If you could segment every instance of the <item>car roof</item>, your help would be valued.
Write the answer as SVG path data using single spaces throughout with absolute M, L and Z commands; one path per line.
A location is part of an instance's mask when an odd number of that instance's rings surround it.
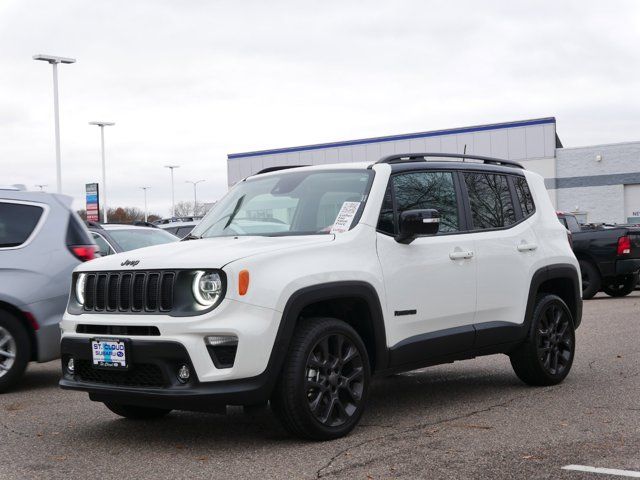
M 129 230 L 133 229 L 142 230 L 142 229 L 147 230 L 157 230 L 157 228 L 127 224 L 112 224 L 106 223 L 108 224 L 99 224 L 99 226 L 89 226 L 88 228 L 93 231 L 97 231 L 104 230 L 108 231 L 121 230 Z
M 36 202 L 50 204 L 57 202 L 70 208 L 73 200 L 72 197 L 66 195 L 41 191 L 30 191 L 0 188 L 0 199 L 24 201 Z
M 158 224 L 157 227 L 163 230 L 169 229 L 170 228 L 174 228 L 187 227 L 196 226 L 201 221 L 192 221 L 188 222 L 174 222 L 163 224 Z

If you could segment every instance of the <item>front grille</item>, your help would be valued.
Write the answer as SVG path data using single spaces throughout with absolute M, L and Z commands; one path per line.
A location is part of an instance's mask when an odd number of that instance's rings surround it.
M 160 332 L 157 326 L 132 326 L 110 325 L 100 325 L 78 324 L 76 328 L 76 332 L 82 334 L 107 335 L 138 336 L 160 336 Z
M 93 312 L 168 312 L 173 309 L 174 301 L 174 285 L 176 278 L 175 272 L 166 272 L 153 271 L 149 272 L 103 272 L 86 274 L 84 311 Z
M 161 370 L 157 365 L 140 363 L 131 365 L 130 369 L 125 371 L 115 371 L 93 368 L 90 360 L 77 360 L 75 364 L 77 380 L 85 382 L 106 384 L 118 386 L 139 387 L 164 387 L 166 384 Z

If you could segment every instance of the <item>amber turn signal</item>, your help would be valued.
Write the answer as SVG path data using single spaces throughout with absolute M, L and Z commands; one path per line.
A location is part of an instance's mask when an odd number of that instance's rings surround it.
M 241 270 L 239 273 L 238 282 L 239 280 L 238 286 L 239 294 L 240 296 L 244 296 L 247 292 L 249 287 L 249 282 L 250 278 L 248 270 Z

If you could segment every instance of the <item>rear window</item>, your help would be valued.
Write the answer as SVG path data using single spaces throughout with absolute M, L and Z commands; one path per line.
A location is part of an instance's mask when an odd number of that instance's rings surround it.
M 144 229 L 126 229 L 110 230 L 109 234 L 117 243 L 123 251 L 128 251 L 140 248 L 178 241 L 178 238 L 161 229 Z
M 515 188 L 516 192 L 521 208 L 523 216 L 527 217 L 535 212 L 535 206 L 532 195 L 527 182 L 525 178 L 519 177 L 515 179 Z
M 92 245 L 95 243 L 90 236 L 88 231 L 77 214 L 75 212 L 71 212 L 68 225 L 66 239 L 66 244 L 69 246 Z
M 471 207 L 473 224 L 473 229 L 492 229 L 505 227 L 510 225 L 516 223 L 516 216 L 513 201 L 511 197 L 507 176 L 499 174 L 467 173 L 464 176 L 468 191 L 469 199 Z
M 26 242 L 33 232 L 43 213 L 43 208 L 38 206 L 14 203 L 0 202 L 0 248 L 9 248 L 19 246 Z

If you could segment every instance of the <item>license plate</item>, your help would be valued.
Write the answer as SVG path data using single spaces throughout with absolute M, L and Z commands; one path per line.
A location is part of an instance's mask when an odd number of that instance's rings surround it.
M 95 368 L 99 368 L 119 370 L 125 370 L 128 368 L 127 357 L 127 344 L 125 340 L 119 339 L 91 339 L 93 366 Z

